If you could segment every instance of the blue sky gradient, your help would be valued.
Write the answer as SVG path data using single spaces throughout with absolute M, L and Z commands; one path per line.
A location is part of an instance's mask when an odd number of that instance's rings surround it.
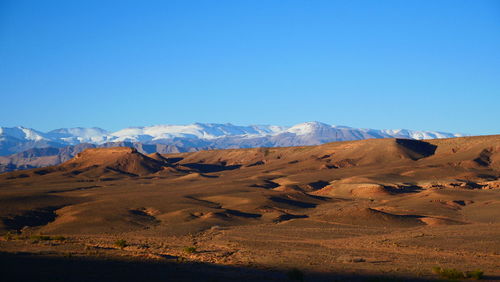
M 473 134 L 500 134 L 500 1 L 420 1 L 307 1 L 303 0 L 219 1 L 50 1 L 0 0 L 0 126 L 20 125 L 46 130 L 64 127 L 97 126 L 110 130 L 131 126 L 162 124 L 184 124 L 198 122 L 289 125 L 314 120 L 332 124 L 368 128 L 401 128 L 458 132 Z

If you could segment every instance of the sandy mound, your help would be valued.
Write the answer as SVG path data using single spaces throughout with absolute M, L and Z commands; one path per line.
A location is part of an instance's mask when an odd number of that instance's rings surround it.
M 299 186 L 295 185 L 286 185 L 284 186 L 279 186 L 275 188 L 272 189 L 272 190 L 280 192 L 285 192 L 290 193 L 304 191 Z
M 355 197 L 364 198 L 373 198 L 390 196 L 391 194 L 388 190 L 387 188 L 382 185 L 378 184 L 372 184 L 366 183 L 368 184 L 354 184 L 355 188 L 354 186 L 351 190 L 351 194 Z
M 347 179 L 338 181 L 334 181 L 330 184 L 312 194 L 316 194 L 314 195 L 331 196 L 353 197 L 358 198 L 378 198 L 390 196 L 392 195 L 388 188 L 383 185 L 374 183 L 351 183 L 360 180 L 370 180 L 362 178 L 358 179 L 356 178 L 352 179 L 348 178 Z
M 192 182 L 193 181 L 198 181 L 201 179 L 212 178 L 216 178 L 216 177 L 197 172 L 188 172 L 183 170 L 179 170 L 175 167 L 164 167 L 162 171 L 157 174 L 163 175 L 164 174 L 178 176 L 174 178 L 173 177 L 171 181 L 179 182 L 186 181 Z
M 272 181 L 276 183 L 277 183 L 282 186 L 293 185 L 299 184 L 299 182 L 295 181 L 292 180 L 287 177 L 281 177 L 277 178 L 273 178 Z

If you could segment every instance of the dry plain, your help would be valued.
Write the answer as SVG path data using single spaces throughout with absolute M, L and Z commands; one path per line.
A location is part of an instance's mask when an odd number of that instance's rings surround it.
M 486 280 L 500 280 L 500 135 L 433 140 L 379 139 L 329 143 L 320 146 L 218 150 L 164 155 L 154 154 L 147 156 L 129 148 L 88 149 L 73 159 L 58 166 L 0 174 L 0 232 L 5 234 L 0 241 L 1 276 L 7 281 L 234 281 L 297 281 L 420 281 L 441 279 L 431 271 L 433 267 L 454 268 L 461 271 L 482 270 Z

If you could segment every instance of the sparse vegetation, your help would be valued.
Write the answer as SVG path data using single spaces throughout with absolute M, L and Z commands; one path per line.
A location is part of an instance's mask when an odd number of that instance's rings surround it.
M 475 270 L 473 271 L 467 271 L 465 274 L 467 278 L 469 278 L 479 280 L 483 278 L 484 272 L 481 270 Z
M 38 241 L 50 241 L 51 239 L 51 237 L 47 235 L 31 235 L 30 238 L 31 240 Z
M 435 274 L 439 275 L 441 278 L 453 280 L 464 279 L 474 279 L 478 280 L 483 278 L 484 272 L 480 270 L 468 271 L 462 271 L 452 268 L 446 269 L 448 268 L 436 267 L 438 266 L 434 267 L 433 266 L 432 272 Z
M 24 236 L 20 234 L 11 232 L 9 231 L 3 235 L 4 240 L 8 241 L 15 240 L 26 240 L 30 239 L 34 242 L 45 241 L 62 241 L 66 240 L 66 237 L 59 235 L 55 236 L 43 235 L 41 234 L 28 236 Z
M 64 241 L 67 239 L 63 236 L 57 235 L 59 236 L 55 236 L 51 238 L 54 240 L 59 241 Z
M 9 241 L 18 239 L 19 235 L 17 234 L 11 233 L 10 231 L 8 232 L 3 235 L 4 240 Z
M 128 246 L 128 242 L 127 244 L 126 240 L 120 239 L 118 241 L 117 239 L 114 243 L 115 246 L 121 249 L 123 249 Z
M 185 252 L 190 254 L 195 253 L 197 248 L 194 246 L 188 246 L 184 247 L 183 251 L 184 249 L 184 253 Z
M 296 268 L 294 268 L 287 272 L 287 275 L 290 280 L 297 281 L 304 281 L 304 276 L 303 272 Z
M 32 235 L 31 234 L 30 239 L 37 242 L 40 241 L 62 241 L 66 240 L 66 238 L 62 236 L 58 235 L 57 236 L 53 236 L 38 234 L 40 235 Z

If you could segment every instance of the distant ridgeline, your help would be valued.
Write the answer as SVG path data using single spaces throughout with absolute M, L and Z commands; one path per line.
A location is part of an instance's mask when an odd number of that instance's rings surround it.
M 360 129 L 343 126 L 334 126 L 318 122 L 307 122 L 290 127 L 267 125 L 238 126 L 230 124 L 211 124 L 197 123 L 189 125 L 163 125 L 125 128 L 116 132 L 111 132 L 98 128 L 67 128 L 54 130 L 46 133 L 24 127 L 0 128 L 0 172 L 40 167 L 59 164 L 70 159 L 78 153 L 88 148 L 107 147 L 132 147 L 143 153 L 148 154 L 156 152 L 163 154 L 215 149 L 266 147 L 278 147 L 316 145 L 330 142 L 380 138 L 436 139 L 441 138 L 459 137 L 464 135 L 450 133 L 425 131 Z

